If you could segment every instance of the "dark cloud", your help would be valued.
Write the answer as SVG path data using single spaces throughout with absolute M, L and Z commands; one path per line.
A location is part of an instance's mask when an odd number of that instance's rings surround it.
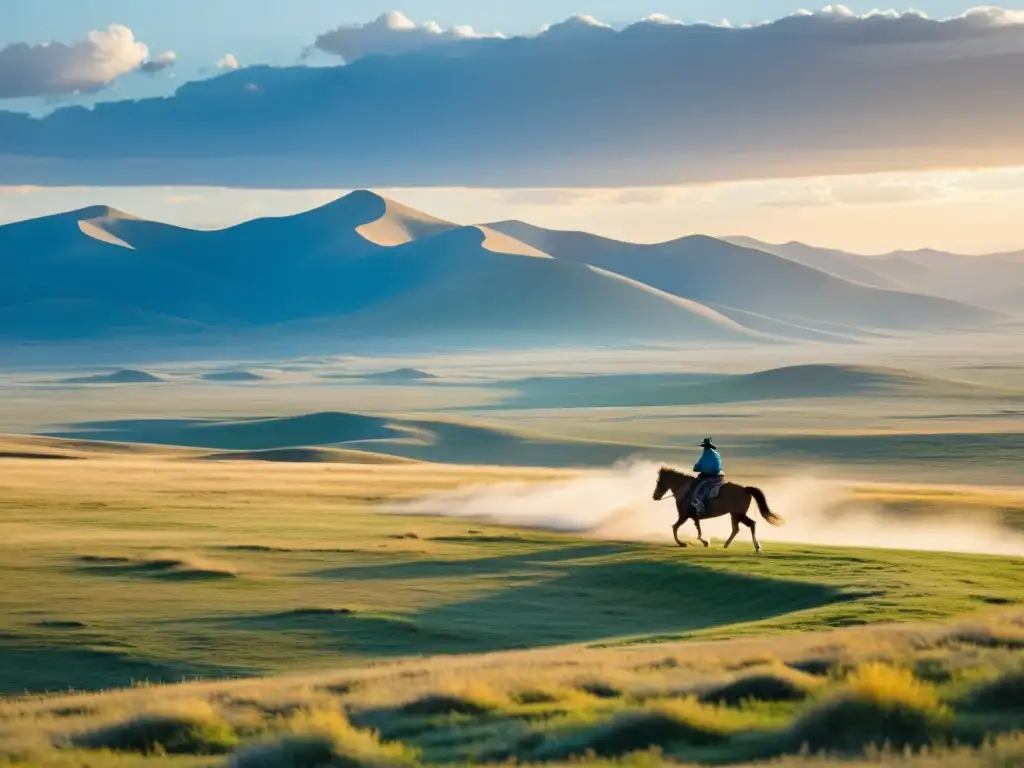
M 152 75 L 173 67 L 177 61 L 177 54 L 172 51 L 168 51 L 152 59 L 145 62 L 140 66 L 140 70 L 145 73 Z
M 917 14 L 875 13 L 859 17 L 836 5 L 823 13 L 795 15 L 751 28 L 679 24 L 659 16 L 617 31 L 580 16 L 536 35 L 506 39 L 470 37 L 395 55 L 361 55 L 383 44 L 348 49 L 346 66 L 274 68 L 255 66 L 182 86 L 172 98 L 99 104 L 92 110 L 66 107 L 41 120 L 0 112 L 0 184 L 160 184 L 330 188 L 422 186 L 551 187 L 639 187 L 709 181 L 1024 163 L 1023 17 L 1016 12 L 987 8 L 938 22 Z
M 41 44 L 13 43 L 0 50 L 0 99 L 10 99 L 43 96 L 57 96 L 98 91 L 120 76 L 144 66 L 149 52 L 146 45 L 136 40 L 131 29 L 122 25 L 113 24 L 107 30 L 90 32 L 86 40 L 72 45 L 56 42 Z

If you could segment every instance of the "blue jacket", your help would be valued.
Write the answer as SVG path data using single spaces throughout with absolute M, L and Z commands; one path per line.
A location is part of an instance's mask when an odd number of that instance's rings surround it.
M 722 474 L 723 467 L 720 455 L 713 449 L 705 448 L 701 456 L 693 468 L 693 471 L 707 475 L 718 475 Z

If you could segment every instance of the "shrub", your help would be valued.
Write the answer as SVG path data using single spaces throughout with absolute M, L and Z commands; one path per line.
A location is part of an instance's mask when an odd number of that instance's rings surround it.
M 811 676 L 782 669 L 775 671 L 748 675 L 704 692 L 701 696 L 701 701 L 735 705 L 745 700 L 753 700 L 771 702 L 798 701 L 806 698 L 820 683 Z
M 414 764 L 417 756 L 400 744 L 382 744 L 374 733 L 357 729 L 350 724 L 339 711 L 329 710 L 302 714 L 291 718 L 286 725 L 286 733 L 275 743 L 256 746 L 237 753 L 230 762 L 232 768 L 403 768 Z
M 947 740 L 953 713 L 941 704 L 933 688 L 917 679 L 911 672 L 874 662 L 857 670 L 835 694 L 816 703 L 794 724 L 790 734 L 796 746 L 805 745 L 813 750 L 840 751 L 860 751 L 868 746 L 882 747 L 888 745 L 897 749 L 916 748 Z
M 608 682 L 600 680 L 585 680 L 576 684 L 576 689 L 597 698 L 606 699 L 614 699 L 622 696 L 622 691 Z
M 428 693 L 404 704 L 399 710 L 402 714 L 423 716 L 427 717 L 432 716 L 458 714 L 476 716 L 487 714 L 499 708 L 507 702 L 505 698 L 487 685 L 471 684 Z
M 1020 671 L 1004 675 L 996 679 L 979 685 L 969 692 L 965 699 L 964 704 L 970 709 L 999 711 L 1008 710 L 1021 711 L 1024 707 L 1024 672 Z
M 237 745 L 237 735 L 227 723 L 212 713 L 196 714 L 179 713 L 142 715 L 126 721 L 94 730 L 72 739 L 73 744 L 89 749 L 106 749 L 117 752 L 159 753 L 208 755 L 228 753 Z
M 422 716 L 426 717 L 457 714 L 468 715 L 481 715 L 489 713 L 496 707 L 492 702 L 475 700 L 471 697 L 442 693 L 430 693 L 406 703 L 399 709 L 402 714 Z
M 562 759 L 591 753 L 604 757 L 620 756 L 656 747 L 663 747 L 674 744 L 685 744 L 693 746 L 708 746 L 721 743 L 727 739 L 727 733 L 715 711 L 702 706 L 693 700 L 685 700 L 681 702 L 664 703 L 641 709 L 622 712 L 603 723 L 560 739 L 551 740 L 540 752 L 544 759 Z

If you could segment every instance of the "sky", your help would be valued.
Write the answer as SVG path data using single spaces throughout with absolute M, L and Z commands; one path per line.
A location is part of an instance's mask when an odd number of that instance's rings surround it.
M 681 59 L 653 58 L 647 71 L 626 35 L 608 35 L 597 20 L 619 30 L 655 13 L 686 23 L 753 25 L 794 17 L 800 6 L 788 0 L 663 0 L 649 6 L 634 0 L 548 0 L 544 3 L 482 3 L 477 0 L 406 0 L 398 23 L 373 24 L 396 5 L 375 0 L 179 0 L 170 4 L 130 0 L 35 0 L 5 3 L 0 39 L 0 109 L 44 119 L 58 108 L 161 96 L 183 106 L 156 118 L 126 108 L 113 126 L 79 114 L 66 134 L 50 130 L 0 130 L 0 223 L 100 203 L 186 226 L 215 227 L 262 215 L 283 215 L 325 202 L 358 185 L 369 186 L 436 215 L 465 223 L 516 218 L 648 243 L 691 233 L 744 234 L 775 242 L 795 240 L 865 252 L 928 247 L 976 253 L 1024 248 L 1024 147 L 998 129 L 1018 117 L 1013 72 L 997 69 L 996 54 L 1024 55 L 1024 13 L 974 14 L 969 21 L 922 27 L 914 18 L 864 20 L 855 35 L 830 22 L 872 12 L 877 4 L 852 2 L 817 16 L 829 24 L 795 26 L 807 51 L 787 63 L 781 34 L 740 37 L 737 49 L 724 36 L 704 35 L 711 58 L 695 59 L 689 39 L 663 40 Z M 246 168 L 267 168 L 263 175 L 208 161 L 224 151 L 194 109 L 200 95 L 221 102 L 241 94 L 269 94 L 279 84 L 259 66 L 351 69 L 350 80 L 294 81 L 287 90 L 304 97 L 269 105 L 246 122 L 269 137 L 293 129 L 273 116 L 331 98 L 397 122 L 400 108 L 365 101 L 396 70 L 399 95 L 430 93 L 429 67 L 455 89 L 422 102 L 439 117 L 427 128 L 439 136 L 457 119 L 467 134 L 421 145 L 396 130 L 390 159 L 368 142 L 357 165 L 343 154 L 280 159 L 257 134 L 243 159 Z M 572 82 L 568 98 L 546 83 L 548 69 L 519 59 L 491 35 L 534 36 L 554 23 L 527 57 L 547 65 L 565 51 L 619 62 L 611 75 L 595 68 L 596 83 Z M 507 81 L 509 71 L 522 78 L 524 98 L 536 93 L 538 138 L 518 126 L 472 122 L 501 109 L 491 88 L 468 115 L 459 97 L 490 76 Z M 180 149 L 201 172 L 143 142 L 123 157 L 96 155 L 95 145 L 68 148 L 68 138 L 96 133 L 124 146 L 116 131 L 167 145 L 153 125 L 196 142 Z M 633 120 L 616 124 L 623 101 L 596 105 L 587 97 L 621 71 Z M 970 5 L 934 0 L 913 6 L 935 20 L 962 16 Z M 317 114 L 324 136 L 353 122 L 349 113 Z M 464 68 L 441 52 L 460 48 L 485 64 Z M 633 148 L 658 145 L 676 137 L 678 144 L 657 155 Z M 367 118 L 366 132 L 352 142 L 369 141 L 383 132 Z M 697 112 L 672 111 L 672 101 L 694 101 Z M 185 99 L 174 95 L 185 84 L 205 86 Z M 131 162 L 153 153 L 152 164 L 141 170 Z M 593 17 L 585 23 L 561 23 L 579 13 Z M 237 126 L 217 122 L 227 136 L 237 137 Z M 714 115 L 691 130 L 694 113 Z M 672 80 L 671 71 L 685 71 L 688 82 Z M 474 143 L 479 135 L 493 135 L 494 144 Z M 351 171 L 331 176 L 331 163 Z M 761 71 L 768 86 L 751 83 Z M 534 169 L 521 158 L 538 158 Z

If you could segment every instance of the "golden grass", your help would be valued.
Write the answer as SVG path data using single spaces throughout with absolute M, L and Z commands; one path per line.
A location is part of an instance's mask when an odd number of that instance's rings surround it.
M 717 763 L 746 764 L 744 754 L 789 755 L 784 765 L 818 764 L 796 757 L 802 747 L 855 752 L 891 744 L 898 754 L 879 762 L 902 766 L 899 749 L 944 743 L 952 733 L 954 713 L 938 686 L 921 681 L 910 670 L 918 659 L 946 658 L 952 652 L 947 639 L 962 633 L 963 625 L 867 627 L 795 636 L 610 649 L 553 649 L 404 661 L 331 673 L 139 688 L 105 693 L 33 697 L 0 701 L 0 755 L 23 765 L 56 765 L 88 746 L 82 761 L 101 768 L 118 765 L 117 758 L 95 748 L 133 752 L 158 762 L 163 754 L 217 752 L 241 742 L 229 763 L 240 768 L 303 765 L 397 766 L 514 756 L 522 761 L 613 758 L 658 747 L 682 765 L 702 750 L 717 750 Z M 770 670 L 784 676 L 783 666 L 819 657 L 823 653 L 845 660 L 853 670 L 843 678 L 815 681 L 806 704 L 753 695 L 724 705 L 701 703 L 696 698 L 746 661 L 756 665 L 772 658 Z M 1020 651 L 980 647 L 959 662 L 986 670 Z M 613 681 L 621 696 L 600 698 L 579 691 L 582 679 Z M 997 628 L 1024 620 L 1020 611 L 997 611 L 970 624 Z M 973 753 L 960 752 L 933 758 L 935 765 L 973 766 Z M 668 760 L 651 753 L 630 758 L 630 763 Z M 735 678 L 741 680 L 766 671 L 755 667 Z

